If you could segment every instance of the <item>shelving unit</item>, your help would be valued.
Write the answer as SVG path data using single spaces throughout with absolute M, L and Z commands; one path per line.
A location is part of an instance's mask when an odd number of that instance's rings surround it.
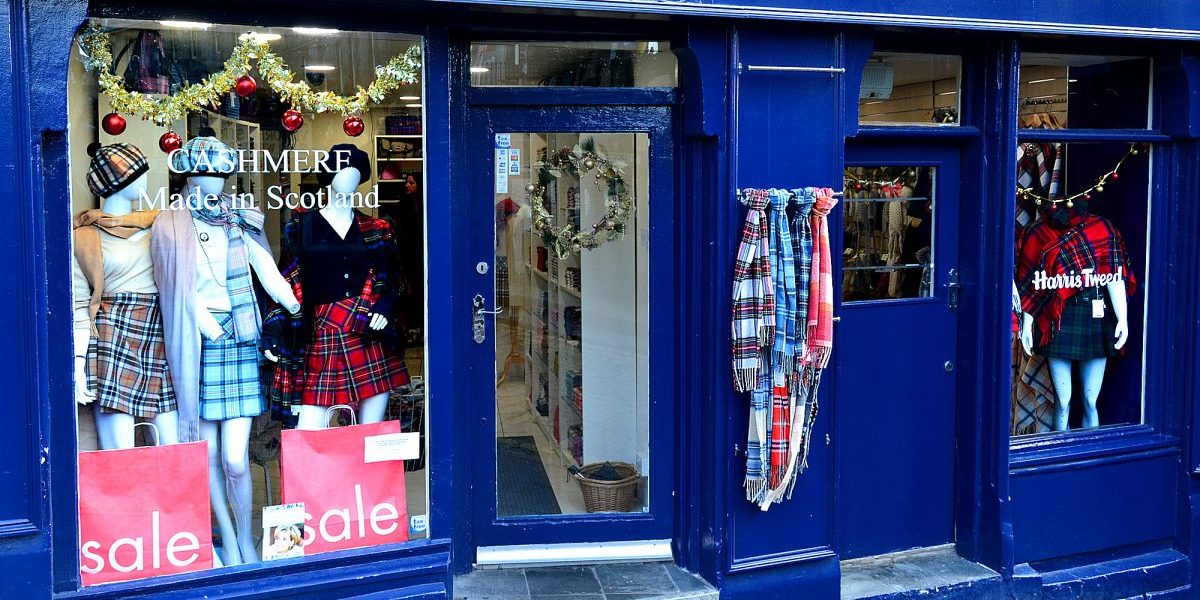
M 254 151 L 263 148 L 261 128 L 259 124 L 232 118 L 210 111 L 205 111 L 189 113 L 187 120 L 186 139 L 190 139 L 199 135 L 199 129 L 206 124 L 213 129 L 217 138 L 236 150 Z M 227 179 L 225 193 L 248 193 L 261 202 L 265 202 L 263 179 L 263 172 L 245 172 L 240 170 L 237 174 Z
M 374 130 L 378 132 L 388 132 L 388 118 L 402 120 L 405 130 L 415 130 L 417 133 L 376 133 L 373 142 L 373 157 L 375 168 L 375 179 L 379 186 L 381 204 L 408 202 L 420 202 L 419 190 L 424 189 L 424 151 L 425 143 L 419 108 L 398 108 L 386 114 L 380 113 L 376 119 Z M 415 199 L 408 194 L 405 185 L 410 175 L 415 177 L 418 193 Z

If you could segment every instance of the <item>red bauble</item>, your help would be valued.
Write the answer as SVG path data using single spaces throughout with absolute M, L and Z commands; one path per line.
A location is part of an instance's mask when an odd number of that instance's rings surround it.
M 115 136 L 121 134 L 126 130 L 127 124 L 125 118 L 114 112 L 104 116 L 102 120 L 102 128 L 107 134 Z
M 351 137 L 359 137 L 365 130 L 365 125 L 363 120 L 358 116 L 351 116 L 346 118 L 343 124 L 343 129 L 346 134 Z
M 304 123 L 304 117 L 300 112 L 294 109 L 288 109 L 283 115 L 281 121 L 282 126 L 289 132 L 294 132 L 300 129 Z
M 243 75 L 236 80 L 235 87 L 234 89 L 238 96 L 245 98 L 253 95 L 256 93 L 257 87 L 256 81 L 249 75 Z
M 182 147 L 183 143 L 183 139 L 176 133 L 172 131 L 168 131 L 159 138 L 159 148 L 165 153 L 169 153 Z

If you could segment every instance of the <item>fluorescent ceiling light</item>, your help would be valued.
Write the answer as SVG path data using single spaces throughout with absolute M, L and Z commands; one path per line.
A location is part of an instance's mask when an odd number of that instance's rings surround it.
M 422 104 L 418 103 L 412 103 L 403 105 L 407 108 L 422 108 Z
M 186 21 L 176 20 L 164 20 L 159 21 L 160 25 L 167 27 L 181 29 L 206 30 L 210 28 L 212 24 L 205 22 Z
M 470 67 L 470 72 L 474 74 L 478 74 L 485 73 L 489 72 L 489 68 L 485 67 L 476 67 L 472 66 L 474 67 Z
M 249 36 L 257 42 L 261 43 L 266 42 L 273 42 L 281 39 L 283 35 L 276 33 L 250 32 Z
M 1040 79 L 1028 81 L 1027 84 L 1036 84 L 1050 82 L 1055 81 L 1059 78 L 1047 78 L 1043 79 Z
M 325 72 L 332 71 L 336 69 L 336 67 L 332 65 L 327 65 L 318 64 L 314 65 L 305 65 L 304 70 L 311 72 Z
M 865 102 L 864 105 L 872 105 L 881 104 L 885 101 L 881 100 L 876 100 L 878 101 Z
M 292 30 L 299 34 L 320 36 L 337 34 L 341 30 L 330 28 L 304 27 L 293 27 Z
M 942 92 L 935 95 L 939 96 L 942 96 L 953 95 L 957 94 L 957 91 L 948 91 L 946 92 Z
M 1077 83 L 1078 81 L 1078 79 L 1067 79 L 1068 83 Z
M 409 95 L 410 96 L 399 96 L 398 98 L 399 100 L 412 102 L 413 101 L 419 101 L 421 97 L 417 96 L 413 96 Z

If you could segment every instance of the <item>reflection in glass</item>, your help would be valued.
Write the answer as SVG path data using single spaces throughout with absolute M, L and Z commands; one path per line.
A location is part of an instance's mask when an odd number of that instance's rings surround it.
M 919 166 L 857 166 L 846 168 L 844 176 L 843 231 L 843 278 L 842 293 L 844 302 L 927 297 L 932 296 L 931 281 L 934 260 L 932 236 L 935 200 L 935 168 Z
M 675 87 L 677 80 L 676 60 L 667 41 L 589 42 L 528 41 L 524 42 L 476 42 L 472 44 L 470 70 L 472 86 L 563 86 L 588 87 Z
M 1065 128 L 1117 128 L 1144 129 L 1149 127 L 1149 109 L 1151 62 L 1150 58 L 1023 53 L 1020 66 L 1019 101 L 1019 127 L 1056 129 Z
M 859 96 L 859 122 L 863 124 L 882 125 L 956 125 L 959 121 L 959 83 L 961 60 L 959 56 L 886 52 L 873 53 L 864 68 Z
M 498 135 L 495 159 L 495 303 L 504 310 L 496 323 L 497 515 L 505 516 L 648 510 L 646 487 L 649 454 L 647 258 L 648 136 L 643 133 L 515 133 Z M 579 152 L 590 144 L 619 170 L 634 201 L 622 236 L 593 249 L 559 255 L 548 240 L 530 229 L 538 197 L 556 229 L 569 223 L 588 232 L 605 215 L 608 185 L 585 168 L 581 176 L 570 169 L 539 170 L 549 153 Z M 618 479 L 624 484 L 596 484 L 588 480 Z M 538 193 L 529 186 L 540 181 Z

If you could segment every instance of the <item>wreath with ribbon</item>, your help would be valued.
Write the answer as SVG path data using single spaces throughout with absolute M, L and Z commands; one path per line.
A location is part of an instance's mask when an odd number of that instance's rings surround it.
M 537 164 L 537 179 L 526 186 L 532 213 L 531 225 L 533 230 L 549 248 L 561 259 L 575 253 L 596 248 L 608 241 L 619 239 L 624 235 L 634 200 L 625 180 L 623 163 L 611 160 L 599 151 L 594 138 L 587 138 L 572 148 L 562 148 Z M 605 193 L 605 213 L 586 232 L 573 223 L 555 226 L 550 210 L 546 206 L 547 189 L 565 174 L 578 177 L 582 185 L 589 175 L 598 189 Z
M 225 62 L 221 71 L 211 74 L 201 82 L 187 86 L 172 95 L 150 95 L 126 90 L 121 77 L 113 73 L 113 56 L 109 34 L 96 24 L 91 24 L 79 38 L 79 47 L 85 69 L 97 73 L 100 90 L 109 97 L 114 111 L 131 114 L 138 114 L 160 126 L 168 126 L 174 121 L 184 118 L 188 112 L 220 105 L 221 96 L 233 90 L 239 79 L 248 76 L 253 61 L 262 80 L 295 110 L 321 112 L 332 111 L 348 117 L 362 114 L 370 104 L 378 104 L 403 84 L 416 83 L 421 69 L 421 50 L 415 45 L 375 69 L 377 78 L 365 88 L 359 86 L 353 95 L 344 96 L 328 91 L 314 91 L 305 81 L 295 81 L 295 75 L 278 55 L 272 52 L 264 39 L 251 33 L 241 35 L 229 58 Z

